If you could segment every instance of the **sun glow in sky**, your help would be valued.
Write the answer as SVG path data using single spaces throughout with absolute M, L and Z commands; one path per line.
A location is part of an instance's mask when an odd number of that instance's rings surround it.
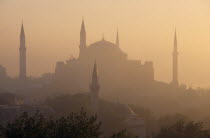
M 26 36 L 28 62 L 28 74 L 32 76 L 37 76 L 43 73 L 54 71 L 56 61 L 62 61 L 67 60 L 71 55 L 78 56 L 79 34 L 82 16 L 85 20 L 87 35 L 87 43 L 90 44 L 101 39 L 103 32 L 106 40 L 115 42 L 117 28 L 119 29 L 120 41 L 120 48 L 127 53 L 130 59 L 138 59 L 143 62 L 149 60 L 154 61 L 155 75 L 155 79 L 166 82 L 170 82 L 172 77 L 172 60 L 173 40 L 175 27 L 177 27 L 179 59 L 179 79 L 181 83 L 185 83 L 188 85 L 195 86 L 210 87 L 210 2 L 207 0 L 0 0 L 0 64 L 6 67 L 10 76 L 17 76 L 18 72 L 18 68 L 19 52 L 18 54 L 20 26 L 23 18 L 25 28 Z

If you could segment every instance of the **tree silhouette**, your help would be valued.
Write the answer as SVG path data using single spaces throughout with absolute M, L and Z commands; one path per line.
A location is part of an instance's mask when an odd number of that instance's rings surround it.
M 210 136 L 210 130 L 204 130 L 203 128 L 203 124 L 200 122 L 197 123 L 192 121 L 187 123 L 181 119 L 174 124 L 170 126 L 166 126 L 162 128 L 161 127 L 160 133 L 153 137 L 156 138 L 209 138 Z
M 8 123 L 5 127 L 1 126 L 0 129 L 0 134 L 2 138 L 98 138 L 101 134 L 100 129 L 101 123 L 97 121 L 97 117 L 95 116 L 88 116 L 86 112 L 82 109 L 79 113 L 72 113 L 66 117 L 62 117 L 57 119 L 46 118 L 41 114 L 38 112 L 36 113 L 31 116 L 27 113 L 25 112 L 21 115 L 15 120 L 11 123 Z
M 139 138 L 137 136 L 133 136 L 133 135 L 128 133 L 126 129 L 124 130 L 123 130 L 119 132 L 112 135 L 111 138 Z

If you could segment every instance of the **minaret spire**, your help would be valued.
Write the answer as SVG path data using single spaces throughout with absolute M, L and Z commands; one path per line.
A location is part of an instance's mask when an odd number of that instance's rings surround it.
M 119 46 L 119 37 L 118 30 L 117 28 L 117 32 L 116 41 L 116 45 Z
M 175 29 L 174 42 L 174 51 L 178 52 L 177 51 L 177 38 L 176 27 Z
M 81 32 L 86 32 L 85 28 L 84 19 L 83 17 L 82 21 L 81 30 Z
M 86 31 L 85 26 L 84 19 L 83 17 L 82 21 L 80 33 L 80 44 L 79 49 L 80 47 L 80 52 L 79 56 L 80 58 L 83 54 L 84 56 L 85 49 L 87 48 L 86 41 Z
M 100 87 L 98 77 L 98 75 L 96 61 L 95 61 L 92 74 L 92 81 L 90 86 L 91 94 L 90 92 L 91 96 L 91 107 L 94 113 L 97 113 L 98 109 L 98 105 L 99 93 Z
M 177 33 L 175 28 L 174 42 L 174 46 L 173 57 L 173 78 L 172 82 L 174 85 L 178 86 L 178 57 L 177 42 Z
M 102 33 L 102 41 L 105 41 L 104 33 Z
M 25 34 L 23 21 L 22 20 L 21 30 L 20 37 L 25 37 Z
M 19 51 L 20 55 L 19 60 L 19 79 L 23 80 L 26 79 L 27 75 L 26 74 L 26 51 L 25 38 L 25 34 L 23 22 L 22 23 L 20 35 L 20 46 Z
M 97 84 L 98 85 L 99 84 L 98 80 L 98 76 L 97 67 L 96 61 L 95 61 L 92 75 L 92 84 Z

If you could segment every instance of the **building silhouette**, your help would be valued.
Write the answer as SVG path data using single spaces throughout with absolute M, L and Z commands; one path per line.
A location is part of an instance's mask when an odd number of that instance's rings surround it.
M 56 83 L 60 88 L 69 90 L 73 92 L 85 92 L 89 91 L 91 76 L 90 72 L 92 72 L 91 67 L 92 69 L 92 62 L 97 58 L 97 63 L 100 74 L 100 87 L 101 85 L 100 93 L 103 97 L 109 96 L 119 97 L 119 93 L 122 93 L 122 90 L 131 89 L 136 86 L 139 87 L 143 86 L 144 87 L 149 86 L 154 80 L 154 70 L 152 61 L 147 61 L 143 63 L 139 60 L 133 60 L 129 59 L 126 53 L 122 51 L 120 47 L 119 36 L 118 31 L 116 37 L 116 42 L 114 43 L 108 41 L 104 39 L 104 38 L 88 46 L 86 42 L 86 36 L 87 38 L 86 32 L 85 23 L 83 19 L 82 21 L 80 33 L 79 58 L 71 58 L 65 61 L 59 61 L 56 63 L 55 74 Z
M 127 128 L 126 128 L 128 132 L 129 132 L 134 135 L 140 138 L 146 138 L 146 134 L 145 121 L 144 119 L 140 117 L 140 115 L 135 113 L 129 106 L 128 104 L 127 107 L 130 113 L 129 114 L 126 120 L 125 121 Z
M 23 23 L 22 23 L 20 35 L 20 40 L 19 55 L 20 53 L 19 58 L 19 79 L 24 80 L 25 80 L 27 76 L 26 73 L 26 52 L 25 37 L 24 27 Z
M 6 68 L 1 65 L 0 66 L 0 78 L 3 79 L 7 78 L 7 73 Z
M 97 66 L 95 61 L 92 74 L 92 81 L 90 87 L 91 104 L 92 111 L 95 113 L 99 112 L 98 111 L 98 108 L 99 94 L 100 87 L 98 77 Z
M 178 86 L 179 82 L 178 84 L 178 57 L 177 42 L 177 38 L 176 29 L 175 31 L 174 39 L 174 43 L 173 58 L 173 78 L 172 83 L 174 86 Z

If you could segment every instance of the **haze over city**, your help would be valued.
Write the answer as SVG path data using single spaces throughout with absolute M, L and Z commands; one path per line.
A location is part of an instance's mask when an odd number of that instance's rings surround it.
M 175 27 L 177 30 L 178 48 L 179 56 L 179 77 L 180 83 L 184 83 L 189 86 L 210 87 L 210 60 L 210 42 L 209 38 L 210 34 L 210 2 L 207 0 L 158 0 L 108 0 L 104 1 L 100 0 L 64 0 L 60 1 L 56 0 L 21 0 L 17 1 L 13 0 L 0 0 L 0 45 L 2 50 L 0 52 L 0 63 L 6 67 L 7 71 L 10 76 L 18 76 L 18 52 L 20 27 L 23 19 L 26 36 L 28 76 L 39 76 L 44 73 L 50 72 L 54 72 L 55 66 L 57 61 L 63 61 L 69 59 L 72 55 L 78 58 L 79 31 L 83 16 L 86 24 L 87 40 L 88 45 L 94 42 L 102 39 L 103 33 L 106 41 L 115 42 L 117 27 L 119 31 L 120 45 L 121 49 L 128 54 L 129 59 L 137 59 L 143 62 L 148 60 L 153 61 L 155 70 L 155 80 L 170 82 L 172 78 L 172 60 L 173 42 Z
M 210 0 L 0 0 L 0 122 L 0 138 L 138 138 L 210 138 L 210 45 Z

